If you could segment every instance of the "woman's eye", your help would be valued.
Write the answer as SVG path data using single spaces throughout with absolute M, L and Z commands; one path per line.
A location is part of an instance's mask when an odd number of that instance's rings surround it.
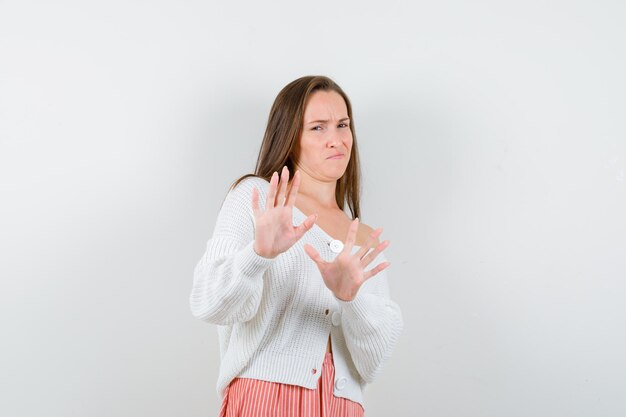
M 349 127 L 348 124 L 344 123 L 340 123 L 342 124 L 339 124 L 339 127 L 345 128 Z M 318 126 L 313 127 L 311 130 L 319 130 L 323 129 L 323 127 L 318 125 Z

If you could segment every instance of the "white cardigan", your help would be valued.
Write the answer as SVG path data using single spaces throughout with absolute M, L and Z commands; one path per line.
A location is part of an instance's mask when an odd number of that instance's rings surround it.
M 223 398 L 225 389 L 236 376 L 295 385 L 315 390 L 320 375 L 330 333 L 335 370 L 334 395 L 363 404 L 363 388 L 374 380 L 391 354 L 403 327 L 403 320 L 399 306 L 390 299 L 386 269 L 362 284 L 354 300 L 347 302 L 339 299 L 326 287 L 317 267 L 304 251 L 303 244 L 308 243 L 315 247 L 323 259 L 330 261 L 337 255 L 328 245 L 334 238 L 315 225 L 287 251 L 272 259 L 257 255 L 253 248 L 255 228 L 251 200 L 252 186 L 259 190 L 259 204 L 264 212 L 269 181 L 256 177 L 248 177 L 228 193 L 219 212 L 213 235 L 208 241 L 206 251 L 195 267 L 190 302 L 191 311 L 196 318 L 218 325 L 221 361 L 217 387 L 218 395 Z M 293 224 L 298 225 L 307 217 L 294 206 Z M 380 253 L 367 270 L 386 260 L 384 253 Z

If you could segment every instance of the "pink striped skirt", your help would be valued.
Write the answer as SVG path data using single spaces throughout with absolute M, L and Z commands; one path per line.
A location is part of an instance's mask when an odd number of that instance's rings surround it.
M 235 378 L 226 389 L 219 416 L 220 417 L 342 417 L 362 417 L 365 409 L 358 403 L 344 398 L 334 397 L 333 392 L 334 376 L 335 372 L 331 353 L 327 352 L 323 362 L 322 372 L 316 389 L 309 389 L 298 386 L 246 378 Z

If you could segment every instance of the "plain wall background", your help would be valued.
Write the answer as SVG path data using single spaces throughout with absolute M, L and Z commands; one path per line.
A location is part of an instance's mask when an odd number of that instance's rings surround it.
M 398 346 L 381 377 L 366 390 L 366 416 L 491 417 L 624 416 L 626 293 L 626 81 L 626 7 L 622 1 L 542 1 L 334 2 L 80 1 L 0 1 L 0 417 L 141 416 L 217 416 L 219 402 L 215 389 L 219 359 L 216 327 L 193 319 L 188 308 L 193 269 L 211 235 L 218 209 L 231 181 L 253 169 L 271 104 L 282 86 L 303 75 L 325 74 L 337 81 L 351 98 L 364 171 L 363 222 L 385 229 L 392 295 L 402 308 L 406 326 Z

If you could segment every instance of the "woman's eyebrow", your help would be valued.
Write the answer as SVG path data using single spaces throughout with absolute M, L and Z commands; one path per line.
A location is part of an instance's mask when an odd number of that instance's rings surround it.
M 330 120 L 317 120 L 313 121 L 307 122 L 307 124 L 318 123 L 326 123 Z M 347 117 L 339 120 L 339 122 L 342 122 L 348 120 L 350 119 Z

